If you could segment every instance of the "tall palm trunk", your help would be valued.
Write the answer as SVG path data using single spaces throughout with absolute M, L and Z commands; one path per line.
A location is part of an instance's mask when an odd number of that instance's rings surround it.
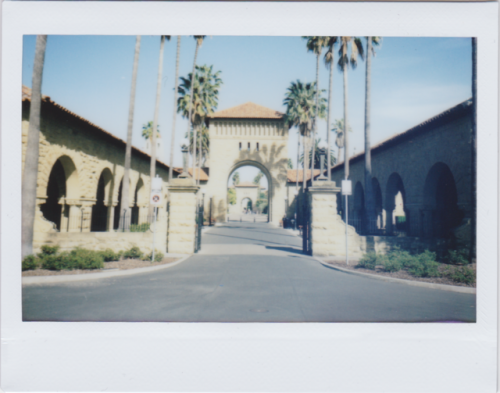
M 129 113 L 127 131 L 127 138 L 124 169 L 124 175 L 122 185 L 121 212 L 119 212 L 120 216 L 119 223 L 119 228 L 128 228 L 128 224 L 130 220 L 129 191 L 129 174 L 131 163 L 131 157 L 132 137 L 135 100 L 137 73 L 140 49 L 141 37 L 139 34 L 136 38 L 135 53 L 134 58 L 132 80 L 129 108 Z
M 316 74 L 316 106 L 315 115 L 312 133 L 311 148 L 311 186 L 313 186 L 314 176 L 315 149 L 315 140 L 319 109 L 318 104 L 319 106 L 319 65 L 321 52 L 317 53 Z
M 348 85 L 347 64 L 344 64 L 343 68 L 344 98 L 344 171 L 345 179 L 347 180 L 349 176 L 349 163 L 348 140 Z
M 196 45 L 193 66 L 191 82 L 191 90 L 190 99 L 189 112 L 188 125 L 188 129 L 187 136 L 189 134 L 193 125 L 192 118 L 193 102 L 194 94 L 195 72 L 196 63 L 199 45 L 197 40 Z M 197 140 L 195 131 L 193 127 L 193 143 L 192 158 L 193 178 L 196 182 L 195 172 L 196 156 L 196 142 Z
M 179 62 L 180 54 L 181 40 L 181 36 L 177 36 L 177 42 L 176 65 L 175 81 L 174 96 L 174 103 L 173 118 L 173 122 L 171 140 L 170 158 L 169 177 L 169 183 L 173 177 L 174 154 L 175 150 L 174 151 L 175 143 L 175 130 L 176 120 L 177 106 L 178 84 Z
M 331 110 L 332 102 L 333 78 L 334 52 L 333 48 L 331 49 L 332 56 L 330 64 L 329 81 L 328 105 L 327 118 L 327 146 L 328 144 L 327 157 L 328 181 L 331 181 L 331 165 L 332 165 L 331 161 L 330 152 L 331 140 L 330 136 L 331 132 L 330 133 Z
M 365 107 L 365 172 L 365 181 L 366 203 L 366 207 L 368 231 L 370 230 L 370 224 L 374 222 L 376 216 L 375 211 L 373 191 L 372 180 L 371 155 L 370 136 L 370 130 L 371 122 L 370 124 L 371 108 L 371 63 L 372 41 L 372 37 L 367 37 L 367 47 L 366 70 L 366 76 Z
M 163 66 L 163 56 L 164 50 L 165 36 L 161 35 L 160 50 L 158 72 L 157 86 L 155 108 L 152 133 L 151 140 L 152 147 L 151 152 L 150 175 L 151 184 L 150 185 L 150 190 L 152 191 L 153 180 L 156 175 L 156 138 L 158 121 L 160 100 L 161 98 L 161 86 Z M 149 216 L 152 216 L 154 213 L 154 206 L 150 202 L 149 209 Z
M 472 119 L 471 142 L 471 199 L 472 203 L 471 222 L 470 244 L 469 249 L 469 261 L 472 262 L 476 245 L 476 230 L 477 198 L 476 169 L 477 171 L 477 93 L 477 38 L 473 36 L 472 41 L 472 82 L 473 112 Z
M 41 104 L 41 88 L 47 37 L 46 35 L 39 35 L 36 40 L 36 44 L 34 64 L 32 78 L 32 85 L 27 145 L 25 156 L 25 161 L 22 182 L 22 259 L 33 253 L 33 237 L 36 208 L 37 179 L 38 173 L 39 149 L 40 120 Z

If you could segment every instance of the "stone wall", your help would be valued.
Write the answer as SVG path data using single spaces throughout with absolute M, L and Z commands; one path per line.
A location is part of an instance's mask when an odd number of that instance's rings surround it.
M 72 235 L 79 239 L 74 241 L 83 247 L 87 247 L 81 241 L 86 238 L 92 245 L 99 246 L 101 239 L 113 239 L 123 235 L 130 239 L 134 237 L 145 239 L 147 234 L 134 233 L 117 235 L 105 233 L 85 234 L 93 229 L 90 220 L 97 201 L 103 205 L 102 211 L 105 216 L 106 224 L 105 231 L 113 231 L 113 226 L 115 207 L 120 205 L 119 194 L 120 183 L 124 174 L 125 142 L 48 99 L 42 101 L 41 115 L 39 161 L 39 171 L 37 183 L 37 209 L 35 219 L 34 248 L 38 249 L 43 244 L 53 244 L 60 241 L 63 248 L 72 242 L 68 240 Z M 150 158 L 147 154 L 133 147 L 132 153 L 129 188 L 129 207 L 137 209 L 137 215 L 145 220 L 148 215 L 150 180 L 149 176 Z M 56 166 L 62 167 L 58 177 L 59 197 L 55 204 L 61 207 L 60 229 L 51 221 L 46 218 L 42 212 L 48 201 L 48 189 L 50 176 Z M 22 107 L 22 166 L 24 164 L 29 124 L 29 99 L 24 99 Z M 166 202 L 168 189 L 168 166 L 157 161 L 157 173 L 163 180 L 163 190 Z M 71 227 L 67 224 L 71 217 L 84 214 L 88 219 L 83 227 Z M 98 184 L 101 176 L 105 179 L 104 198 L 98 201 Z M 166 225 L 166 203 L 160 209 L 161 225 Z M 132 240 L 127 240 L 128 244 L 133 244 Z M 144 240 L 137 240 L 138 244 Z

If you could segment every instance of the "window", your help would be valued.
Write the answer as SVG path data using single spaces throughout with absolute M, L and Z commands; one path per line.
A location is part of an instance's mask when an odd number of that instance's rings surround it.
M 250 142 L 248 142 L 248 151 L 250 151 Z
M 240 152 L 242 148 L 242 144 L 240 141 L 239 146 L 239 147 Z
M 257 141 L 256 146 L 256 151 L 259 151 L 259 144 Z

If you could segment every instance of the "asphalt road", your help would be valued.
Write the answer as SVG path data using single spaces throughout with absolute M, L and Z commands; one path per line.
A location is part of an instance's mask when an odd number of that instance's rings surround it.
M 171 268 L 138 275 L 61 284 L 24 286 L 23 291 L 23 320 L 28 321 L 157 321 L 198 322 L 446 322 L 454 321 L 474 322 L 476 317 L 476 295 L 428 289 L 355 276 L 324 267 L 312 258 L 302 255 L 300 250 L 301 240 L 291 232 L 262 223 L 236 222 L 213 228 L 203 234 L 202 252 Z

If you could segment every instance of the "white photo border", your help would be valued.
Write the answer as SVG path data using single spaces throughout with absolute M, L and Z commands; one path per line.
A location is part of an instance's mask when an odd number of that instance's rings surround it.
M 498 123 L 498 2 L 472 3 L 415 3 L 237 2 L 9 2 L 3 2 L 1 178 L 1 333 L 2 337 L 1 380 L 3 391 L 163 391 L 356 391 L 385 392 L 408 391 L 471 392 L 496 391 L 497 357 Z M 432 323 L 239 323 L 126 323 L 22 322 L 21 261 L 21 87 L 23 34 L 120 35 L 280 35 L 413 36 L 478 37 L 478 208 L 477 255 L 478 261 L 477 322 L 460 324 Z

